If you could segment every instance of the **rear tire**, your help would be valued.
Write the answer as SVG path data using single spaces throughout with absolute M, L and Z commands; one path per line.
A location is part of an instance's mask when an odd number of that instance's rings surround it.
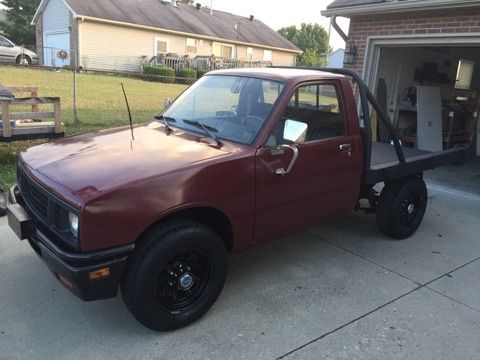
M 411 236 L 417 230 L 421 223 L 426 210 L 428 194 L 425 182 L 419 177 L 402 179 L 387 183 L 382 191 L 378 202 L 376 215 L 377 225 L 381 232 L 390 237 L 397 239 L 405 239 Z
M 157 226 L 147 233 L 141 240 L 129 263 L 124 279 L 121 284 L 122 296 L 128 308 L 137 320 L 150 329 L 160 331 L 166 331 L 176 329 L 190 324 L 206 313 L 216 300 L 222 290 L 226 277 L 228 265 L 228 257 L 224 242 L 212 229 L 200 223 L 192 221 L 174 221 Z

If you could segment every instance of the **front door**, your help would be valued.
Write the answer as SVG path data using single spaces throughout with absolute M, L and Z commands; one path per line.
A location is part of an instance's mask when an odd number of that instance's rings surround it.
M 258 150 L 256 158 L 256 211 L 255 242 L 264 242 L 276 236 L 317 222 L 328 217 L 352 210 L 358 196 L 361 179 L 361 154 L 358 150 L 353 137 L 348 130 L 344 108 L 340 99 L 337 82 L 325 82 L 298 87 L 266 145 Z M 300 145 L 294 145 L 283 137 L 286 120 L 307 124 L 304 143 Z M 292 145 L 298 150 L 298 156 L 290 172 L 285 174 L 281 169 L 287 170 L 294 156 L 294 149 L 280 145 Z
M 12 43 L 2 36 L 0 36 L 0 61 L 5 62 L 14 62 L 16 61 L 17 51 Z

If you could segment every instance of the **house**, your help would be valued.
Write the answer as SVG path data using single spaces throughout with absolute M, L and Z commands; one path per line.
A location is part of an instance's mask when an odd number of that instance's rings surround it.
M 343 68 L 344 56 L 345 50 L 341 48 L 339 48 L 331 53 L 328 57 L 326 67 L 329 68 Z
M 480 1 L 476 0 L 334 0 L 321 14 L 331 18 L 333 27 L 336 28 L 335 17 L 346 17 L 350 19 L 349 35 L 343 34 L 346 44 L 344 66 L 361 73 L 368 86 L 375 91 L 394 124 L 403 134 L 404 143 L 423 149 L 433 151 L 461 144 L 475 145 L 480 156 L 478 114 L 480 107 Z M 388 140 L 380 123 L 373 133 L 381 140 Z
M 270 62 L 276 65 L 294 65 L 296 56 L 302 52 L 295 46 L 263 23 L 252 16 L 247 18 L 224 12 L 186 4 L 182 2 L 153 0 L 42 0 L 32 21 L 37 30 L 37 51 L 45 66 L 76 65 L 91 69 L 126 71 L 139 71 L 141 62 L 156 56 L 171 54 L 181 57 L 186 55 L 190 58 L 215 56 L 221 58 L 241 60 L 251 62 Z

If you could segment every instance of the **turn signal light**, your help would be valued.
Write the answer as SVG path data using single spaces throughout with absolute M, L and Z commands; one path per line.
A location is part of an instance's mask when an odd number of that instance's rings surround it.
M 103 268 L 93 271 L 92 270 L 89 274 L 89 279 L 91 280 L 95 280 L 107 277 L 110 275 L 110 271 L 109 267 L 105 267 L 107 268 Z

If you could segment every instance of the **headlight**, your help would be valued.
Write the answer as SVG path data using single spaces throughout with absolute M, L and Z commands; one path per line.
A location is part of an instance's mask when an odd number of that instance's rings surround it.
M 69 222 L 70 230 L 75 237 L 78 237 L 78 233 L 79 221 L 78 216 L 70 212 L 69 213 Z

